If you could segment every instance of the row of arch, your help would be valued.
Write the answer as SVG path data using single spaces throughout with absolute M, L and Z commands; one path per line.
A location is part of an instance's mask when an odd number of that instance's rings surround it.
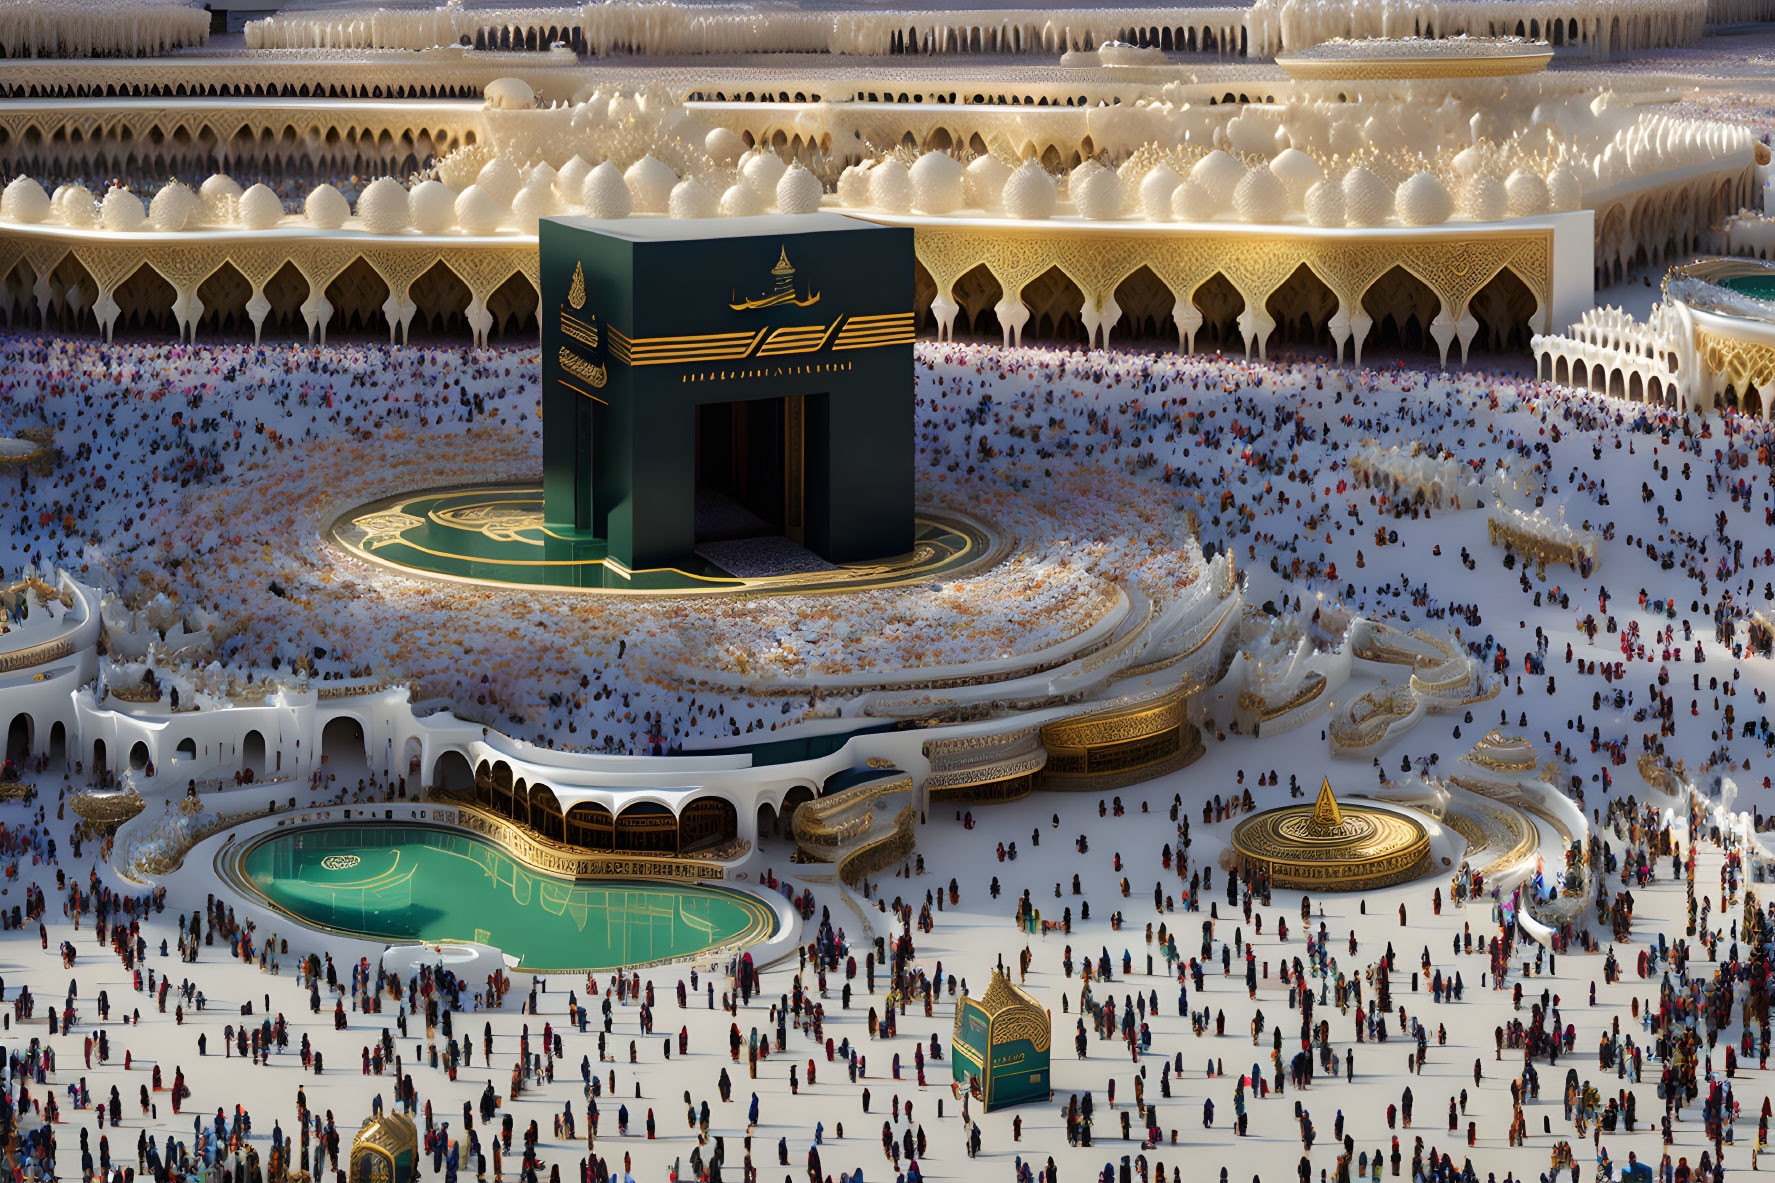
M 1149 266 L 1141 265 L 1113 288 L 1114 322 L 1087 318 L 1085 292 L 1059 265 L 1052 266 L 1021 287 L 1016 300 L 1026 319 L 1007 321 L 1003 285 L 986 263 L 979 263 L 950 285 L 954 307 L 946 335 L 963 338 L 1023 336 L 1042 341 L 1088 345 L 1095 339 L 1225 351 L 1266 348 L 1271 336 L 1253 336 L 1268 321 L 1277 345 L 1330 347 L 1341 302 L 1309 264 L 1303 262 L 1263 302 L 1264 317 L 1246 317 L 1247 300 L 1222 271 L 1210 275 L 1181 300 Z M 311 311 L 309 281 L 292 262 L 284 262 L 261 287 L 264 303 L 253 308 L 254 285 L 230 262 L 223 262 L 197 286 L 193 336 L 208 340 L 258 340 L 264 334 L 301 336 Z M 91 309 L 98 285 L 78 257 L 69 252 L 51 269 L 41 290 L 33 263 L 22 259 L 0 277 L 0 320 L 71 333 L 92 331 Z M 1373 325 L 1355 344 L 1438 353 L 1431 327 L 1443 309 L 1443 300 L 1407 266 L 1397 265 L 1368 285 L 1346 316 L 1365 316 Z M 444 258 L 409 282 L 404 339 L 456 341 L 473 332 L 471 290 Z M 336 339 L 392 336 L 389 283 L 370 262 L 359 256 L 327 283 L 322 292 L 330 311 L 327 333 Z M 1505 266 L 1467 302 L 1474 324 L 1470 340 L 1489 353 L 1526 351 L 1539 304 L 1523 280 Z M 178 292 L 146 261 L 114 288 L 114 339 L 178 332 Z M 538 294 L 527 274 L 513 271 L 485 300 L 489 341 L 525 342 L 538 336 Z M 938 334 L 936 285 L 921 261 L 915 268 L 915 319 L 921 335 Z
M 186 301 L 150 260 L 140 263 L 109 292 L 114 310 L 108 327 L 94 318 L 101 286 L 76 254 L 69 251 L 41 278 L 33 261 L 24 258 L 0 275 L 0 318 L 9 328 L 29 325 L 72 334 L 107 329 L 112 339 L 190 333 L 208 340 L 261 340 L 264 333 L 314 338 L 317 320 L 323 338 L 395 339 L 397 328 L 403 341 L 459 341 L 468 336 L 478 343 L 535 341 L 539 335 L 537 287 L 523 270 L 512 271 L 480 298 L 447 259 L 440 259 L 407 283 L 399 306 L 391 314 L 391 281 L 366 258 L 356 257 L 321 287 L 324 307 L 314 303 L 314 286 L 295 261 L 284 261 L 257 289 L 233 261 L 223 261 L 194 287 L 195 305 Z
M 1755 170 L 1747 165 L 1724 176 L 1715 174 L 1635 193 L 1604 205 L 1596 211 L 1595 281 L 1598 288 L 1621 283 L 1631 271 L 1672 263 L 1717 246 L 1724 221 L 1754 200 Z
M 1445 303 L 1424 280 L 1403 264 L 1392 267 L 1363 290 L 1356 309 L 1346 310 L 1323 278 L 1304 261 L 1263 301 L 1264 318 L 1248 317 L 1246 299 L 1224 272 L 1216 271 L 1181 299 L 1148 265 L 1141 265 L 1114 287 L 1112 301 L 1118 313 L 1112 325 L 1095 327 L 1105 345 L 1112 333 L 1122 343 L 1228 352 L 1279 347 L 1342 353 L 1334 321 L 1344 312 L 1359 360 L 1363 347 L 1436 355 L 1445 350 L 1433 333 Z M 1040 341 L 1090 346 L 1094 332 L 1083 290 L 1058 264 L 1022 286 L 1016 301 L 1028 318 L 1018 326 L 1007 320 L 1003 286 L 988 265 L 982 262 L 964 273 L 950 288 L 955 310 L 949 337 L 1004 340 L 1015 331 Z M 1526 283 L 1507 265 L 1477 290 L 1467 303 L 1474 325 L 1461 351 L 1464 360 L 1469 344 L 1493 354 L 1526 352 L 1533 336 L 1538 301 Z M 935 316 L 936 286 L 921 261 L 915 275 L 916 322 L 921 336 L 941 331 Z M 1256 336 L 1264 319 L 1274 325 L 1269 334 Z
M 1600 360 L 1589 362 L 1568 358 L 1565 354 L 1547 352 L 1538 359 L 1538 376 L 1546 380 L 1633 402 L 1646 402 L 1674 408 L 1679 405 L 1679 386 L 1674 376 L 1643 373 L 1639 367 L 1612 365 Z
M 587 45 L 583 25 L 554 25 L 544 26 L 502 26 L 477 28 L 471 43 L 476 50 L 543 51 L 558 43 L 569 44 L 577 54 L 585 52 Z
M 912 25 L 893 31 L 887 42 L 888 54 L 990 54 L 1061 53 L 1071 49 L 1094 50 L 1100 41 L 1088 30 L 1076 38 L 1050 24 L 1039 27 L 1033 22 L 1010 22 L 993 25 L 922 27 Z M 1243 24 L 1229 25 L 1205 20 L 1187 25 L 1125 27 L 1112 30 L 1102 41 L 1112 40 L 1168 51 L 1217 53 L 1232 56 L 1246 56 L 1248 33 Z
M 664 802 L 641 800 L 628 803 L 615 812 L 596 802 L 581 802 L 564 811 L 552 787 L 516 776 L 505 761 L 481 762 L 473 776 L 473 799 L 477 805 L 526 827 L 550 841 L 593 852 L 674 855 L 696 854 L 730 846 L 740 838 L 737 806 L 727 798 L 711 794 L 693 796 L 675 811 Z M 785 828 L 797 807 L 814 797 L 811 787 L 793 788 L 784 800 L 781 823 Z M 776 807 L 768 802 L 758 805 L 758 834 L 771 832 L 779 823 Z
M 260 77 L 252 81 L 226 77 L 215 80 L 194 80 L 189 65 L 166 71 L 162 77 L 153 69 L 132 71 L 134 81 L 118 81 L 116 68 L 95 72 L 90 80 L 68 63 L 59 63 L 54 71 L 42 74 L 14 72 L 15 81 L 0 74 L 0 97 L 12 99 L 97 98 L 313 98 L 366 100 L 397 99 L 480 100 L 485 82 L 502 75 L 488 72 L 485 79 L 445 81 L 416 72 L 410 77 L 390 77 L 386 71 L 364 73 L 379 80 L 368 81 L 339 76 L 325 82 L 309 76 L 311 69 L 283 67 L 292 79 L 264 81 L 265 64 L 256 62 L 252 72 Z M 327 71 L 335 75 L 344 73 L 337 64 L 328 64 Z
M 409 173 L 478 139 L 472 126 L 391 127 L 311 121 L 303 125 L 288 121 L 253 124 L 238 112 L 216 111 L 213 118 L 181 111 L 169 126 L 151 112 L 144 127 L 125 122 L 59 119 L 60 112 L 43 111 L 21 128 L 0 127 L 0 168 L 8 175 L 56 176 L 69 174 L 163 172 L 193 175 L 244 169 L 282 177 L 290 172 Z

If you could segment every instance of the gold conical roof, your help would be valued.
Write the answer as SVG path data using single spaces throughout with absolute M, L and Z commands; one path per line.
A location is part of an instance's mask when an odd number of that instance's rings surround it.
M 1328 777 L 1323 780 L 1313 811 L 1312 823 L 1315 828 L 1333 829 L 1341 826 L 1343 820 L 1341 810 L 1333 794 Z

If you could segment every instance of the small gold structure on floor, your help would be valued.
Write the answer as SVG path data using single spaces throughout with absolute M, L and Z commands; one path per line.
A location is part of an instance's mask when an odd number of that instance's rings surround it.
M 1326 778 L 1314 803 L 1267 810 L 1240 821 L 1230 837 L 1242 872 L 1251 878 L 1267 871 L 1272 886 L 1322 892 L 1369 890 L 1415 879 L 1428 871 L 1430 864 L 1429 838 L 1425 826 L 1403 811 L 1338 803 Z

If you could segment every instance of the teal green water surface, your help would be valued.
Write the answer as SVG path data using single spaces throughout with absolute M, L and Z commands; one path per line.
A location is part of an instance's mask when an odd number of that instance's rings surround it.
M 1718 281 L 1721 285 L 1757 299 L 1775 300 L 1775 273 L 1733 276 Z
M 542 875 L 515 861 L 497 845 L 472 835 L 422 826 L 340 825 L 275 834 L 247 848 L 237 864 L 239 873 L 276 908 L 310 925 L 368 939 L 393 942 L 455 940 L 484 942 L 520 959 L 522 969 L 535 972 L 601 970 L 686 958 L 739 937 L 766 937 L 775 927 L 774 915 L 763 902 L 746 895 L 709 887 L 578 881 Z

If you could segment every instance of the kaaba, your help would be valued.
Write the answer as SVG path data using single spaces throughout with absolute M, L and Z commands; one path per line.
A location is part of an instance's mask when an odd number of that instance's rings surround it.
M 910 229 L 875 226 L 835 214 L 693 220 L 546 218 L 540 223 L 544 529 L 562 536 L 603 539 L 607 566 L 628 573 L 687 566 L 716 547 L 751 546 L 757 556 L 807 554 L 836 565 L 903 555 L 913 549 L 913 241 Z

